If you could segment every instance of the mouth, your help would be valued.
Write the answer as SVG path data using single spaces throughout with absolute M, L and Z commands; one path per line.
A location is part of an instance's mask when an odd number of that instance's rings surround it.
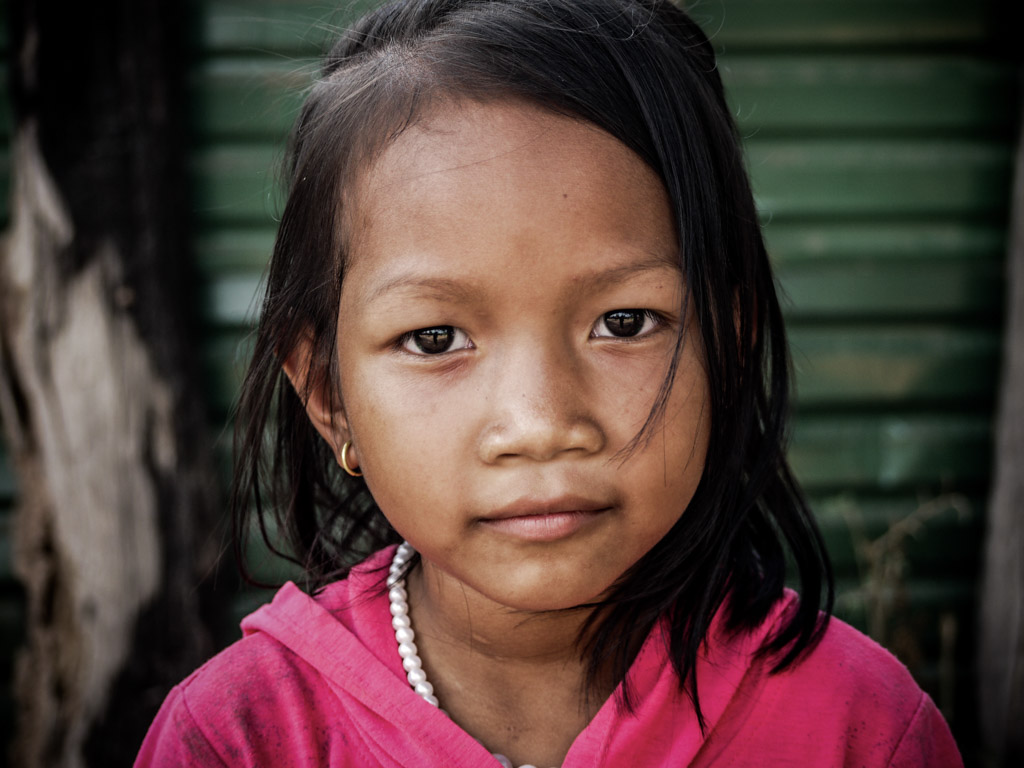
M 567 496 L 548 500 L 525 499 L 515 502 L 478 519 L 478 523 L 495 533 L 508 537 L 525 541 L 540 542 L 553 541 L 571 536 L 595 521 L 611 509 L 610 505 L 579 497 Z

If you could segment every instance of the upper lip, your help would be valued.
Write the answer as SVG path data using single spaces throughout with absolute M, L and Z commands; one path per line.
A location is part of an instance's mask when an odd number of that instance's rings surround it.
M 571 495 L 566 495 L 548 499 L 522 498 L 482 516 L 483 520 L 496 520 L 520 517 L 538 516 L 574 512 L 595 512 L 607 509 L 611 506 L 608 502 L 596 501 L 581 496 Z

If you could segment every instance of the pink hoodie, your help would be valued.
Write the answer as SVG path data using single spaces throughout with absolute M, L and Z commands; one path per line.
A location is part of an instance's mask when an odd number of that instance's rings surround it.
M 484 747 L 408 687 L 399 661 L 385 593 L 380 588 L 392 550 L 379 553 L 314 599 L 288 583 L 273 600 L 242 621 L 244 638 L 216 656 L 169 693 L 137 757 L 136 766 L 400 767 L 421 766 L 476 768 L 499 765 Z M 835 619 L 822 642 L 807 659 L 782 673 L 771 676 L 753 654 L 796 596 L 789 592 L 758 631 L 732 638 L 714 628 L 696 669 L 708 731 L 702 736 L 687 697 L 680 696 L 660 628 L 651 633 L 629 672 L 639 705 L 633 716 L 622 711 L 612 696 L 575 741 L 563 768 L 674 766 L 962 766 L 959 754 L 944 720 L 904 667 L 882 647 Z

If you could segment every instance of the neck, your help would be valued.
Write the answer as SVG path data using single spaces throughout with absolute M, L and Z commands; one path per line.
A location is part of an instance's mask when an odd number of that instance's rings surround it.
M 443 709 L 469 733 L 489 749 L 510 756 L 516 764 L 559 765 L 573 742 L 612 691 L 612 684 L 597 690 L 584 690 L 585 666 L 576 643 L 590 610 L 530 612 L 513 610 L 499 605 L 424 561 L 407 579 L 410 613 L 423 666 Z
M 582 666 L 577 643 L 581 631 L 592 609 L 577 609 L 536 612 L 517 610 L 498 604 L 424 561 L 408 578 L 410 600 L 418 633 L 459 652 L 505 664 Z

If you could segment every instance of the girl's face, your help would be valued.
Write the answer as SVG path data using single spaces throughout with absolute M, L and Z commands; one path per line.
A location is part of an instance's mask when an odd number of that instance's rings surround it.
M 353 453 L 378 504 L 396 530 L 423 555 L 425 572 L 436 568 L 489 600 L 522 610 L 562 609 L 598 598 L 666 533 L 684 512 L 702 475 L 711 421 L 702 349 L 692 317 L 681 318 L 682 278 L 676 263 L 677 244 L 666 194 L 656 175 L 623 145 L 595 127 L 515 102 L 446 104 L 400 136 L 366 171 L 347 200 L 352 253 L 341 295 L 337 335 L 343 409 L 331 441 L 354 440 Z M 686 326 L 686 344 L 663 419 L 635 451 L 622 452 L 643 426 L 666 375 L 681 324 Z

